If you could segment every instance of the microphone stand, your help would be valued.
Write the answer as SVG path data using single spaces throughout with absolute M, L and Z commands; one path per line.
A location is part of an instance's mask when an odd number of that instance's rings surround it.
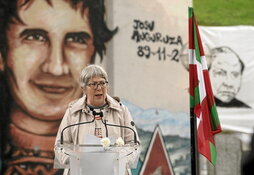
M 101 120 L 105 127 L 106 131 L 106 137 L 108 137 L 108 130 L 107 126 L 112 126 L 122 128 L 130 129 L 134 134 L 134 142 L 135 144 L 139 144 L 139 142 L 137 140 L 137 136 L 135 130 L 133 128 L 126 126 L 111 124 L 106 122 L 106 120 L 103 120 L 103 112 L 97 112 L 92 109 L 90 110 L 94 113 L 93 114 L 95 118 L 95 115 L 99 115 L 101 118 Z M 131 123 L 132 127 L 133 126 L 135 125 L 133 121 Z
M 95 121 L 95 117 L 94 116 L 93 120 L 86 122 L 82 122 L 69 125 L 63 128 L 63 131 L 62 129 L 61 134 L 60 143 L 63 144 L 63 132 L 68 128 L 69 128 L 73 126 L 85 124 L 92 123 Z
M 122 128 L 124 128 L 132 130 L 132 131 L 134 134 L 134 143 L 137 144 L 138 144 L 136 133 L 134 130 L 134 129 L 131 128 L 131 127 L 119 125 L 111 124 L 105 122 L 104 125 L 117 127 Z M 102 119 L 102 121 L 103 121 L 103 120 Z
M 108 130 L 106 120 L 104 120 L 104 123 L 101 115 L 101 120 L 105 127 L 106 131 L 106 137 L 108 137 Z
M 108 137 L 108 133 L 107 126 L 112 126 L 122 128 L 130 129 L 134 134 L 134 142 L 135 144 L 139 144 L 139 141 L 138 143 L 137 138 L 135 130 L 133 128 L 126 126 L 118 125 L 107 123 L 106 124 L 106 120 L 103 120 L 102 117 L 103 117 L 103 113 L 101 111 L 102 115 L 99 116 L 101 116 L 101 120 L 104 125 L 105 125 L 106 129 L 106 137 Z M 134 122 L 133 121 L 131 122 L 132 126 L 134 126 Z

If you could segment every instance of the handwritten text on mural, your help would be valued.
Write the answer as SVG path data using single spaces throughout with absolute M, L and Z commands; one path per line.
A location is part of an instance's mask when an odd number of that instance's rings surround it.
M 131 39 L 138 43 L 137 50 L 137 54 L 139 57 L 143 57 L 148 59 L 154 57 L 159 59 L 157 60 L 165 60 L 169 59 L 173 61 L 179 61 L 178 57 L 179 51 L 178 47 L 171 47 L 174 46 L 182 46 L 182 40 L 181 36 L 171 36 L 167 34 L 163 34 L 160 32 L 154 31 L 155 27 L 155 22 L 153 21 L 146 21 L 148 20 L 143 21 L 136 19 L 134 19 L 133 24 L 133 31 Z

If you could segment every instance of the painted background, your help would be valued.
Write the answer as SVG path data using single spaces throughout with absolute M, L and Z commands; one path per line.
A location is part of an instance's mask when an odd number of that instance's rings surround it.
M 132 170 L 133 174 L 169 174 L 190 174 L 190 150 L 188 78 L 188 59 L 187 47 L 188 37 L 187 24 L 189 0 L 180 1 L 170 0 L 147 0 L 139 1 L 131 0 L 105 1 L 98 0 L 96 8 L 100 1 L 102 9 L 105 2 L 106 12 L 104 18 L 110 30 L 118 29 L 112 38 L 105 35 L 105 26 L 95 23 L 93 28 L 101 29 L 105 40 L 105 49 L 95 53 L 95 63 L 103 66 L 109 74 L 109 95 L 120 97 L 122 103 L 128 107 L 134 119 L 142 144 L 142 151 L 137 169 Z M 14 26 L 7 28 L 1 28 L 0 46 L 1 50 L 0 60 L 1 80 L 0 102 L 1 106 L 0 122 L 1 132 L 1 166 L 2 174 L 12 174 L 16 172 L 23 174 L 33 173 L 38 174 L 61 174 L 53 168 L 53 144 L 59 123 L 68 103 L 81 95 L 78 82 L 78 77 L 81 70 L 85 65 L 92 63 L 94 45 L 91 41 L 99 33 L 93 33 L 88 22 L 87 16 L 88 12 L 84 11 L 85 16 L 81 18 L 80 13 L 73 13 L 74 9 L 65 1 L 24 1 L 20 0 L 18 6 L 27 13 L 19 14 L 27 25 L 20 25 L 18 29 Z M 239 26 L 235 27 L 200 27 L 201 35 L 208 63 L 211 64 L 211 49 L 227 46 L 236 52 L 246 67 L 241 75 L 240 88 L 236 95 L 238 99 L 250 107 L 247 108 L 235 107 L 217 107 L 223 130 L 232 130 L 247 133 L 252 133 L 253 123 L 252 115 L 254 106 L 253 85 L 253 46 L 253 27 L 247 26 Z M 5 14 L 0 20 L 1 27 L 14 8 L 6 7 L 8 1 L 0 0 L 0 14 Z M 29 77 L 38 84 L 48 83 L 48 85 L 38 85 L 44 93 L 33 94 L 33 89 L 29 89 Z M 77 88 L 73 96 L 68 95 L 65 85 L 70 82 Z M 17 97 L 13 81 L 20 85 L 19 91 L 23 96 Z M 28 100 L 31 109 L 22 104 L 22 100 Z M 8 48 L 5 47 L 4 36 L 8 36 Z M 41 129 L 50 132 L 45 134 L 38 133 Z M 101 40 L 96 48 L 103 47 Z M 27 29 L 20 33 L 12 33 L 13 31 L 21 31 Z M 43 9 L 46 10 L 40 14 L 36 13 Z M 153 161 L 159 158 L 166 161 Z M 103 54 L 103 59 L 98 55 Z M 45 103 L 40 103 L 43 98 Z M 158 151 L 156 156 L 153 151 Z M 71 18 L 73 14 L 77 18 Z M 7 48 L 8 54 L 4 53 Z M 14 24 L 19 22 L 13 20 Z M 28 10 L 33 7 L 33 11 Z M 67 71 L 65 66 L 69 66 Z M 71 75 L 66 79 L 66 75 Z M 30 119 L 28 123 L 26 119 Z
M 189 1 L 148 1 L 118 1 L 114 2 L 108 6 L 108 11 L 114 11 L 113 15 L 109 12 L 108 16 L 109 22 L 112 28 L 119 27 L 119 31 L 114 38 L 109 44 L 106 61 L 102 63 L 111 75 L 111 80 L 110 93 L 120 97 L 123 104 L 125 104 L 129 109 L 139 130 L 142 144 L 142 151 L 140 159 L 143 165 L 145 157 L 149 155 L 148 147 L 152 146 L 150 142 L 156 125 L 160 127 L 163 135 L 170 163 L 165 165 L 160 164 L 156 164 L 157 168 L 150 170 L 150 173 L 160 173 L 165 174 L 164 170 L 171 166 L 175 174 L 190 174 L 190 170 L 189 119 L 188 114 L 189 110 L 188 81 L 188 73 L 182 65 L 180 58 L 181 50 L 188 37 L 187 24 L 188 19 L 187 12 Z M 147 173 L 148 163 L 142 167 L 142 165 L 132 174 Z M 150 159 L 158 160 L 159 154 L 158 157 L 150 157 Z M 161 165 L 162 169 L 158 169 Z
M 143 164 L 149 154 L 149 150 L 157 142 L 152 139 L 158 125 L 163 137 L 163 143 L 168 155 L 169 163 L 156 165 L 154 169 L 149 169 L 151 174 L 162 173 L 168 168 L 176 174 L 190 174 L 189 116 L 188 75 L 186 68 L 187 43 L 188 38 L 187 23 L 189 0 L 180 1 L 170 0 L 146 0 L 140 1 L 126 0 L 110 1 L 104 1 L 106 7 L 105 20 L 110 30 L 118 28 L 116 34 L 106 42 L 106 52 L 102 61 L 97 52 L 95 56 L 95 63 L 103 66 L 109 74 L 110 95 L 120 97 L 122 103 L 128 107 L 135 121 L 142 143 L 142 151 L 138 168 L 133 173 L 147 172 L 149 160 L 147 164 Z M 241 78 L 240 88 L 235 97 L 250 107 L 244 109 L 239 106 L 229 107 L 217 107 L 223 130 L 231 130 L 248 133 L 252 133 L 253 123 L 252 115 L 254 106 L 253 83 L 253 36 L 253 27 L 247 26 L 237 26 L 233 27 L 200 27 L 201 35 L 207 58 L 211 55 L 210 51 L 218 47 L 227 46 L 236 52 L 245 65 Z M 49 174 L 55 174 L 52 167 L 53 159 L 52 154 L 46 155 L 46 159 L 39 159 L 43 152 L 41 143 L 29 150 L 16 151 L 20 154 L 20 161 L 13 165 L 20 168 L 21 174 L 25 174 L 29 171 L 41 169 Z M 73 20 L 67 21 L 69 5 L 49 7 L 49 11 L 40 16 L 38 25 L 42 26 L 43 22 L 50 22 L 54 34 L 64 30 L 66 25 L 74 27 Z M 47 54 L 46 50 L 37 56 L 35 47 L 29 51 L 22 49 L 10 56 L 16 56 L 19 62 L 9 62 L 9 67 L 14 65 L 24 72 L 40 57 Z M 1 113 L 1 143 L 10 142 L 26 142 L 25 136 L 15 140 L 6 140 L 11 133 L 5 127 L 12 123 L 26 121 L 20 118 L 16 118 L 12 122 L 6 113 Z M 73 75 L 76 80 L 80 69 L 91 62 L 71 61 L 76 71 Z M 49 108 L 60 103 L 60 99 L 49 101 L 46 113 L 53 113 L 56 108 Z M 1 149 L 1 155 L 7 156 L 1 160 L 14 162 L 11 156 L 3 152 L 10 152 L 7 147 Z M 30 14 L 27 13 L 26 20 L 30 17 L 36 17 L 36 11 L 45 7 L 41 4 L 36 6 L 35 11 Z M 23 57 L 29 53 L 36 59 L 27 61 L 25 65 L 21 65 Z M 9 109 L 3 99 L 8 95 L 1 91 L 1 109 Z M 28 129 L 39 129 L 45 125 L 29 124 Z M 62 102 L 66 108 L 69 102 L 81 94 L 76 95 Z M 2 72 L 6 70 L 6 62 L 2 58 L 0 68 Z M 80 55 L 86 55 L 90 60 L 92 49 L 90 48 Z M 59 17 L 58 23 L 51 21 L 50 14 Z M 53 118 L 40 118 L 43 123 L 48 123 Z M 77 51 L 65 58 L 73 57 L 78 58 Z M 61 13 L 55 15 L 53 9 L 58 7 Z M 50 138 L 51 142 L 54 141 L 55 134 L 45 136 Z M 42 31 L 37 31 L 39 35 L 34 35 L 39 41 Z M 36 104 L 36 98 L 28 98 L 32 103 Z M 1 11 L 3 10 L 5 2 L 1 0 Z M 9 40 L 9 44 L 16 45 L 15 40 Z M 24 155 L 29 153 L 33 155 L 28 159 Z M 76 22 L 80 25 L 83 21 L 77 18 Z M 7 84 L 1 76 L 1 84 Z M 52 39 L 49 46 L 55 46 Z M 56 131 L 58 127 L 56 123 L 53 127 Z M 25 88 L 21 91 L 26 91 L 29 96 L 29 91 Z M 19 6 L 26 1 L 20 0 Z M 67 38 L 72 41 L 78 38 Z M 8 28 L 8 33 L 14 29 Z M 41 69 L 51 69 L 46 66 Z M 82 35 L 86 41 L 88 37 Z M 153 160 L 157 157 L 148 157 Z M 82 44 L 82 39 L 77 41 Z M 58 58 L 57 53 L 53 58 Z M 35 135 L 35 138 L 40 139 L 40 137 Z M 26 81 L 20 81 L 21 85 Z M 2 52 L 1 58 L 5 57 Z M 74 13 L 79 17 L 79 13 Z M 0 43 L 2 48 L 4 43 Z M 60 74 L 56 70 L 55 74 Z M 32 168 L 27 170 L 27 166 Z M 51 35 L 48 34 L 50 40 Z

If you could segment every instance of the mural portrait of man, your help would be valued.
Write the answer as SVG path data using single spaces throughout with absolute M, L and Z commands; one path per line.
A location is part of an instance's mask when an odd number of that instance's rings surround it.
M 102 58 L 106 49 L 105 43 L 111 39 L 117 30 L 109 30 L 104 19 L 105 9 L 104 4 L 104 0 L 42 0 L 0 0 L 0 81 L 1 99 L 0 106 L 1 134 L 1 174 L 58 174 L 57 170 L 53 168 L 53 146 L 58 127 L 68 104 L 71 101 L 80 97 L 82 93 L 79 83 L 79 76 L 82 69 L 87 65 L 94 62 L 96 53 Z
M 244 64 L 241 60 L 240 58 L 231 48 L 227 47 L 216 47 L 218 48 L 213 48 L 211 51 L 211 64 L 209 70 L 211 81 L 213 88 L 215 99 L 217 106 L 226 107 L 237 107 L 250 108 L 248 105 L 242 102 L 236 98 L 236 96 L 239 91 L 241 86 L 242 76 L 244 69 Z

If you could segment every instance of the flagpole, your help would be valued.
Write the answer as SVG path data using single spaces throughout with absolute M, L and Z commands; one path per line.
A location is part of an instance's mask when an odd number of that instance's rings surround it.
M 197 147 L 197 130 L 196 117 L 194 115 L 194 109 L 192 108 L 190 108 L 190 130 L 191 136 L 190 134 L 191 144 L 191 174 L 194 175 L 199 175 L 199 159 Z
M 190 51 L 191 49 L 193 50 L 195 49 L 194 36 L 194 23 L 195 21 L 193 19 L 193 8 L 191 7 L 190 6 L 188 10 L 189 16 L 189 80 L 190 100 L 190 144 L 191 164 L 191 174 L 194 175 L 199 175 L 199 155 L 197 141 L 197 125 L 196 116 L 194 115 L 195 99 L 195 94 L 194 90 L 195 84 L 195 76 L 194 78 L 195 71 L 193 66 L 191 66 L 191 64 L 194 65 L 194 55 L 192 55 L 196 52 Z

